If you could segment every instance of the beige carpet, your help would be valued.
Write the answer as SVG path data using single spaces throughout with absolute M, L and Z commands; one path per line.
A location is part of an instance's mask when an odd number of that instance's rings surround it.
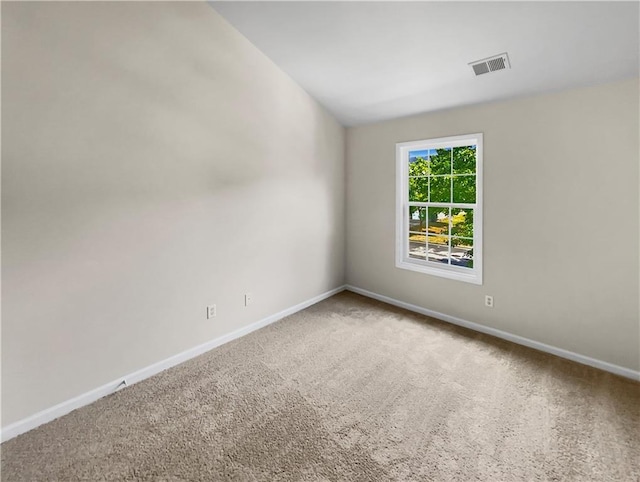
M 124 390 L 123 390 L 2 445 L 2 481 L 140 480 L 177 481 L 219 480 L 442 481 L 598 480 L 635 481 L 640 480 L 640 384 L 503 341 L 445 324 L 349 293 L 343 293 L 277 323 Z

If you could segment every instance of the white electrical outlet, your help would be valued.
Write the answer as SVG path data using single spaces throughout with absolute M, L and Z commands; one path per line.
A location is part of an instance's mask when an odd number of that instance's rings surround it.
M 252 302 L 252 295 L 251 293 L 247 293 L 246 295 L 245 293 L 245 306 L 249 306 Z
M 211 305 L 207 306 L 207 319 L 210 319 L 216 317 L 217 312 L 215 303 L 214 305 Z
M 485 297 L 485 306 L 488 307 L 492 308 L 494 307 L 494 303 L 493 296 L 487 295 Z

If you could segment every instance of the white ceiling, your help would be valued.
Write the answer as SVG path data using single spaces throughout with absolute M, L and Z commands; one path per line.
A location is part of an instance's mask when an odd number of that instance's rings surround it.
M 640 10 L 637 2 L 261 2 L 212 2 L 213 8 L 346 125 L 350 126 L 418 113 L 639 76 Z M 468 63 L 507 51 L 513 68 L 476 77 Z

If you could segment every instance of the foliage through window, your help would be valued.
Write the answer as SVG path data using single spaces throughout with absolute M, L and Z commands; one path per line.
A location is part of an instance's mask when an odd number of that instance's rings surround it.
M 482 134 L 470 135 L 411 142 L 397 144 L 397 244 L 396 263 L 398 267 L 481 284 L 482 280 L 481 212 L 482 148 Z

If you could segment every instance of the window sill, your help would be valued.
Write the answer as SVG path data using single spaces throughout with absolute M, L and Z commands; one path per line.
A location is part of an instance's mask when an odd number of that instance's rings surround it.
M 412 260 L 400 260 L 395 262 L 397 268 L 409 270 L 426 274 L 445 278 L 479 285 L 483 285 L 482 277 L 477 268 L 470 272 L 464 272 L 454 267 L 438 267 L 435 263 L 431 263 L 426 261 L 421 262 Z

